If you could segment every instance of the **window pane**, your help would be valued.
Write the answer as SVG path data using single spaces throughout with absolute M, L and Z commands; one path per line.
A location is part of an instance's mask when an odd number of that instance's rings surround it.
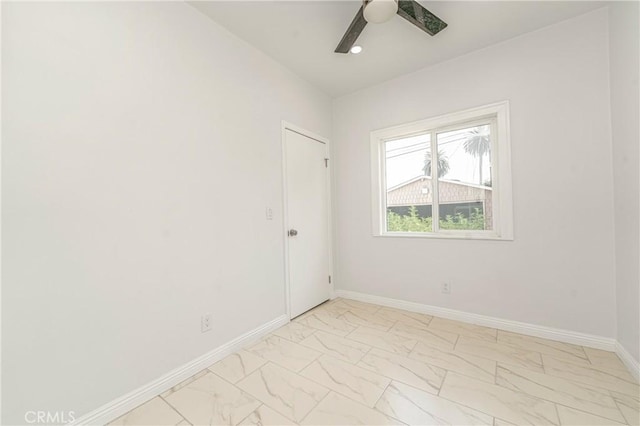
M 387 223 L 387 232 L 432 232 L 432 189 L 430 163 L 431 154 L 430 135 L 427 134 L 385 142 L 385 156 Z
M 491 143 L 490 124 L 437 133 L 438 163 L 439 224 L 441 230 L 491 230 L 493 216 L 492 212 L 491 151 Z

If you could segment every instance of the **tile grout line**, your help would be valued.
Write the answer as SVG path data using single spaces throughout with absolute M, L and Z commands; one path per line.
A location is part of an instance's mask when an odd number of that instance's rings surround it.
M 543 374 L 547 374 L 542 359 L 542 353 L 541 353 L 537 351 L 532 351 L 528 349 L 519 347 L 516 345 L 508 345 L 507 343 L 507 348 L 511 348 L 528 352 L 537 353 L 540 357 L 543 370 Z M 487 359 L 496 363 L 496 366 L 494 376 L 495 380 L 493 381 L 496 382 L 497 380 L 497 373 L 498 361 L 490 358 L 481 357 Z M 446 378 L 446 376 L 449 371 L 448 369 L 444 369 L 445 371 L 445 377 L 444 377 L 440 388 L 438 392 L 437 396 L 440 397 L 440 392 L 442 388 L 444 385 Z M 553 401 L 545 400 L 547 401 L 553 403 L 555 408 L 556 413 L 558 416 L 558 421 L 559 419 L 559 414 L 557 408 L 558 404 L 559 405 L 565 406 L 563 404 L 559 404 Z M 516 392 L 529 397 L 540 400 L 544 400 L 536 397 L 525 392 Z M 442 398 L 444 399 L 454 403 L 463 406 L 467 406 L 456 401 L 447 399 L 448 398 Z M 458 342 L 461 335 L 459 333 L 457 336 L 456 342 L 454 345 L 454 349 L 452 349 L 452 353 L 455 348 L 456 347 Z M 492 415 L 488 413 L 484 413 L 483 411 L 472 408 L 475 410 L 483 413 L 495 419 L 495 416 Z M 410 354 L 414 352 L 415 348 L 417 345 L 418 341 L 416 341 L 416 345 L 415 343 L 410 353 Z M 400 322 L 398 319 L 391 328 L 393 328 L 396 324 Z M 496 333 L 496 342 L 494 343 L 498 344 L 498 336 Z M 353 330 L 353 331 L 349 333 L 346 337 L 350 335 L 357 330 Z M 611 420 L 612 419 L 607 419 L 601 416 L 597 416 L 599 417 L 607 420 Z M 582 410 L 577 410 L 589 414 L 591 413 L 587 412 L 586 412 Z M 390 385 L 390 384 L 385 388 L 385 392 L 387 390 Z M 616 406 L 618 410 L 619 412 L 620 410 L 618 406 L 616 402 Z M 372 347 L 369 351 L 369 352 L 375 348 L 377 347 Z M 414 388 L 415 388 L 415 386 L 407 385 Z M 379 397 L 377 402 L 376 400 L 376 405 L 379 400 L 380 399 Z M 556 377 L 557 376 L 549 375 L 552 377 Z M 375 312 L 379 312 L 381 308 Z M 424 364 L 430 365 L 432 364 L 425 363 Z M 499 386 L 495 382 L 494 385 Z M 609 390 L 603 389 L 601 390 L 605 391 Z M 470 376 L 467 376 L 463 374 L 463 376 L 468 377 Z M 408 339 L 411 340 L 417 340 L 415 339 Z M 394 332 L 389 334 L 394 334 L 395 336 Z M 392 377 L 391 380 L 395 380 Z M 405 336 L 399 336 L 402 337 L 407 337 Z M 522 366 L 521 366 L 523 368 L 527 368 Z M 567 408 L 571 408 L 573 407 L 569 407 Z M 622 414 L 621 411 L 620 414 Z M 624 416 L 621 417 L 624 418 Z M 353 339 L 348 339 L 351 340 Z M 408 358 L 411 359 L 413 358 Z M 418 361 L 420 360 L 415 360 Z M 442 367 L 437 367 L 440 368 Z M 578 384 L 580 383 L 575 383 Z M 625 420 L 626 422 L 626 417 Z
M 110 425 L 116 420 L 123 418 L 127 416 L 134 411 L 151 401 L 157 397 L 160 397 L 160 394 L 158 394 L 141 403 L 135 407 L 120 416 L 115 419 L 111 420 L 110 423 L 109 423 L 104 426 L 108 426 Z
M 445 374 L 438 390 L 438 394 L 437 392 L 436 396 L 440 397 L 440 393 L 445 383 L 445 381 L 447 377 L 449 370 L 445 369 Z
M 329 389 L 330 392 L 334 392 L 339 394 L 351 400 L 363 405 L 368 406 L 362 402 L 359 402 L 354 399 L 343 394 L 330 388 L 315 380 L 301 374 L 295 373 L 296 374 L 303 378 L 311 381 L 319 386 L 321 386 L 326 389 Z M 369 373 L 376 374 L 381 377 L 386 379 L 390 379 L 389 383 L 391 383 L 391 378 L 383 375 L 379 373 L 373 372 L 356 364 L 347 363 L 351 366 L 359 368 Z M 322 355 L 339 361 L 346 362 L 346 361 L 340 359 L 330 355 L 326 354 L 322 354 Z M 324 369 L 322 365 L 319 366 Z M 313 360 L 317 362 L 317 359 Z
M 452 343 L 445 338 L 441 336 L 437 336 L 437 333 L 440 332 L 447 334 L 456 335 L 456 340 L 452 348 L 448 348 L 447 350 L 453 351 L 458 340 L 460 336 L 459 334 L 442 330 L 424 329 L 412 325 L 404 324 L 403 325 L 417 329 L 423 331 L 430 333 L 450 344 Z M 394 335 L 400 337 L 411 340 L 415 340 L 419 342 L 424 342 L 425 337 L 418 335 L 414 335 L 408 332 L 405 334 L 401 334 L 396 331 L 394 333 L 393 328 L 388 332 Z M 433 346 L 440 345 L 434 342 L 430 342 Z
M 390 380 L 389 384 L 385 388 L 372 407 L 370 407 L 362 402 L 354 399 L 336 391 L 330 388 L 326 396 L 319 401 L 303 418 L 300 422 L 301 423 L 317 408 L 324 399 L 328 398 L 331 393 L 333 393 L 341 397 L 345 398 L 353 403 L 357 404 L 377 412 L 382 415 L 398 421 L 405 426 L 407 424 L 394 417 L 387 414 L 383 413 L 377 409 L 375 407 L 382 396 L 386 391 L 391 384 L 392 380 Z
M 412 350 L 406 355 L 391 352 L 385 349 L 373 346 L 371 350 L 375 349 L 396 356 L 407 358 L 407 359 L 421 363 L 431 368 L 436 368 L 441 369 L 445 371 L 450 371 L 448 368 L 436 365 L 426 361 L 411 356 L 415 351 L 418 344 L 421 343 L 426 344 L 423 342 L 418 341 Z M 453 372 L 466 378 L 471 379 L 477 380 L 485 383 L 492 384 L 492 383 L 478 378 L 465 373 L 453 371 Z M 460 356 L 452 351 L 433 347 L 434 349 L 442 351 L 454 356 Z M 481 357 L 482 359 L 496 363 L 496 369 L 497 367 L 498 361 L 488 358 Z M 396 379 L 392 379 L 402 383 L 410 386 L 415 387 Z M 495 367 L 494 369 L 494 378 L 495 376 Z M 415 340 L 414 338 L 409 340 Z M 463 355 L 467 355 L 464 352 Z M 525 366 L 520 368 L 526 368 Z
M 341 313 L 341 317 L 343 317 L 346 313 L 350 313 L 356 317 L 362 319 L 369 324 L 372 324 L 378 326 L 383 326 L 382 324 L 378 324 L 363 318 L 359 317 L 358 314 L 350 310 L 348 310 L 342 314 Z M 359 327 L 360 326 L 366 326 L 362 324 L 357 324 L 351 323 L 345 318 L 341 318 L 349 324 L 355 326 Z M 363 310 L 363 314 L 367 314 L 375 317 L 375 313 L 371 313 L 364 311 Z M 394 323 L 386 330 L 379 330 L 382 331 L 387 332 L 392 328 L 395 323 Z M 381 318 L 377 319 L 383 320 L 385 320 Z M 368 327 L 371 328 L 375 328 L 373 327 Z
M 481 413 L 484 414 L 489 417 L 495 418 L 495 416 L 494 415 L 489 413 L 462 403 L 460 402 L 440 395 L 440 392 L 444 386 L 444 379 L 443 382 L 439 392 L 435 396 L 453 404 L 467 408 Z M 416 389 L 418 389 L 413 386 L 407 385 L 412 388 Z M 447 373 L 450 371 L 446 369 Z M 489 384 L 489 383 L 484 382 L 484 383 Z M 469 376 L 464 376 L 467 377 Z
M 562 425 L 562 422 L 560 417 L 558 408 L 558 404 L 554 403 L 554 410 L 555 408 L 556 415 L 558 419 L 558 424 L 561 425 Z
M 243 423 L 246 420 L 254 413 L 259 409 L 265 405 L 263 402 L 258 400 L 261 404 L 248 414 L 236 424 L 239 425 Z M 271 407 L 268 408 L 272 409 Z M 284 417 L 286 417 L 285 415 Z
M 393 379 L 391 379 L 387 385 L 383 390 L 380 395 L 376 400 L 371 408 L 374 409 L 376 409 L 375 408 L 382 397 L 390 386 L 393 381 Z
M 599 413 L 596 413 L 584 410 L 584 408 L 578 408 L 547 399 L 542 398 L 533 396 L 525 392 L 519 391 L 529 396 L 534 398 L 552 403 L 556 406 L 556 412 L 558 406 L 562 407 L 567 408 L 574 410 L 609 421 L 618 421 L 604 416 Z M 622 413 L 617 406 L 615 407 L 620 411 L 621 417 L 625 420 L 623 420 L 626 424 L 626 419 Z M 559 417 L 559 411 L 558 413 L 558 419 Z M 615 405 L 615 399 L 614 402 Z
M 361 359 L 355 366 L 381 376 L 390 380 L 390 382 L 395 381 L 431 394 L 431 392 L 411 384 L 407 383 L 403 380 L 392 377 L 371 369 L 368 369 L 359 365 L 362 361 Z M 416 362 L 428 367 L 431 369 L 435 368 L 440 369 L 445 371 L 445 378 L 447 370 L 441 367 L 439 367 L 417 360 L 399 354 L 395 354 L 381 349 L 375 348 L 390 355 L 405 358 L 409 361 Z M 411 370 L 408 370 L 413 374 L 424 381 L 429 385 L 432 385 L 429 381 L 424 379 Z M 444 381 L 444 377 L 438 388 L 438 393 Z M 385 389 L 388 388 L 389 384 Z M 437 392 L 435 395 L 437 396 Z
M 400 425 L 405 426 L 409 426 L 409 424 L 404 422 L 389 414 L 384 413 L 378 409 L 374 407 L 375 408 L 371 408 L 378 413 L 391 419 L 398 422 L 399 424 Z
M 334 355 L 330 353 L 323 352 L 305 345 L 300 345 L 308 348 L 313 349 L 321 353 L 321 354 L 333 356 L 335 358 L 340 359 L 351 364 L 355 365 L 365 356 L 372 350 L 372 346 L 343 337 L 340 337 L 329 333 L 325 333 L 338 339 L 342 339 L 352 344 L 359 346 L 366 346 L 367 348 L 358 359 L 354 362 L 350 360 L 345 360 Z M 320 339 L 316 337 L 319 343 L 329 351 L 336 352 L 340 353 L 338 351 L 328 347 L 327 345 L 320 341 Z M 359 349 L 355 348 L 354 351 L 359 351 Z M 342 346 L 347 346 L 346 344 Z
M 272 335 L 277 336 L 283 339 L 287 340 L 292 343 L 300 344 L 301 343 L 295 341 L 290 338 L 281 336 L 277 334 L 275 334 L 276 330 L 268 335 Z M 308 336 L 305 336 L 301 341 L 306 339 L 306 338 L 311 336 L 315 334 L 318 330 L 314 328 L 303 325 L 303 326 L 308 328 L 312 331 L 311 332 Z M 241 350 L 246 350 L 246 348 L 242 348 Z M 286 327 L 288 324 L 280 328 Z
M 563 351 L 559 349 L 551 347 L 548 349 L 555 349 L 556 353 L 541 351 L 538 349 L 532 349 L 523 344 L 519 344 L 514 342 L 504 341 L 498 341 L 497 343 L 502 345 L 507 348 L 531 352 L 533 352 L 567 362 L 569 362 L 580 366 L 584 366 L 584 364 L 576 363 L 575 358 L 581 359 L 583 361 L 587 361 L 589 366 L 593 366 L 590 362 L 588 358 L 585 353 L 585 359 L 579 356 L 570 352 Z M 565 355 L 570 357 L 571 359 L 557 356 L 557 351 Z M 564 343 L 560 342 L 552 341 L 554 343 Z M 527 337 L 531 337 L 533 336 L 521 335 Z M 539 339 L 545 340 L 549 340 L 541 338 Z
M 594 364 L 590 357 L 589 356 L 587 352 L 582 345 L 581 347 L 585 355 L 586 359 L 589 363 L 590 366 L 593 366 Z
M 553 404 L 555 408 L 558 419 L 560 425 L 560 419 L 559 414 L 557 410 L 558 405 L 579 411 L 587 414 L 594 415 L 605 420 L 612 421 L 614 420 L 609 419 L 597 414 L 593 414 L 586 411 L 567 406 L 559 403 L 532 395 L 520 390 L 512 390 L 496 384 L 492 385 L 497 386 L 523 396 L 534 399 L 540 401 L 544 401 Z M 494 415 L 485 411 L 463 404 L 461 402 L 448 398 L 441 396 L 440 393 L 445 384 L 446 374 L 439 392 L 437 396 L 455 404 L 463 406 L 483 413 L 495 419 Z M 468 376 L 460 373 L 455 373 L 481 382 L 488 383 L 481 380 L 474 378 Z M 498 365 L 498 361 L 494 361 L 496 362 L 496 370 Z M 449 370 L 445 369 L 448 375 Z M 555 375 L 550 377 L 556 377 Z M 414 388 L 414 386 L 410 386 Z M 626 423 L 626 417 L 625 420 Z
M 589 366 L 577 364 L 567 360 L 559 359 L 547 354 L 548 357 L 560 362 L 563 362 L 579 368 L 583 368 L 591 370 L 595 370 L 595 372 L 604 374 L 609 376 L 613 376 L 617 380 L 630 384 L 634 386 L 638 386 L 638 383 L 630 382 L 615 375 L 611 373 L 604 368 L 592 368 L 595 366 Z M 567 379 L 563 377 L 556 374 L 550 373 L 544 373 L 550 376 L 572 381 L 573 382 L 592 387 L 600 389 L 605 389 L 610 391 L 619 392 L 626 395 L 628 394 L 626 392 L 607 388 L 602 385 L 594 385 L 587 383 L 582 382 L 578 380 L 572 379 Z M 613 368 L 608 370 L 614 370 Z
M 350 334 L 358 328 L 359 327 L 355 327 L 354 330 L 349 331 L 348 330 L 346 335 L 342 335 L 337 333 L 336 332 L 337 329 L 333 328 L 332 330 L 321 329 L 308 324 L 301 324 L 307 327 L 317 331 L 321 331 L 334 335 L 341 337 L 345 337 Z M 335 319 L 339 319 L 344 322 L 349 326 L 352 327 L 354 326 L 350 324 L 343 319 L 339 318 L 344 314 L 341 314 L 336 317 L 331 317 L 329 318 Z M 316 313 L 311 314 L 307 317 L 316 316 L 317 319 Z M 308 317 L 303 318 L 306 320 L 307 318 Z
M 411 341 L 413 340 L 417 342 L 412 346 L 412 349 L 409 349 L 409 354 L 413 349 L 417 345 L 418 341 L 417 339 L 399 335 L 392 333 L 387 332 L 369 327 L 364 326 L 360 326 L 355 330 L 345 337 L 357 343 L 361 343 L 376 349 L 388 351 L 386 349 L 379 346 L 374 345 L 370 343 L 365 343 L 354 339 L 349 337 L 350 335 L 363 328 L 366 330 L 370 330 L 375 332 L 384 333 L 388 333 L 393 337 L 405 339 L 407 341 Z
M 323 401 L 334 391 L 331 389 L 327 388 L 329 391 L 326 395 L 317 402 L 308 412 L 308 413 L 303 416 L 300 420 L 301 421 L 294 420 L 295 423 L 300 424 L 318 407 L 322 401 Z
M 440 396 L 442 390 L 448 377 L 449 369 L 436 366 L 422 360 L 413 358 L 410 355 L 415 353 L 416 348 L 421 341 L 419 338 L 411 338 L 390 332 L 394 327 L 403 322 L 399 320 L 394 320 L 392 326 L 387 330 L 380 330 L 372 327 L 373 330 L 378 330 L 382 333 L 391 335 L 408 340 L 414 340 L 415 342 L 411 347 L 408 354 L 396 353 L 379 348 L 376 346 L 359 342 L 349 337 L 355 332 L 362 327 L 366 328 L 370 328 L 363 325 L 357 326 L 345 335 L 338 335 L 333 332 L 306 325 L 301 323 L 301 325 L 309 328 L 312 332 L 306 338 L 321 332 L 326 333 L 339 339 L 341 338 L 351 342 L 367 346 L 368 350 L 354 363 L 349 362 L 348 364 L 355 367 L 372 372 L 372 370 L 368 370 L 358 365 L 362 360 L 366 356 L 376 349 L 386 353 L 413 361 L 429 367 L 442 369 L 445 373 L 437 393 L 435 396 L 442 399 L 463 407 L 467 407 L 493 418 L 493 422 L 494 426 L 497 419 L 494 415 L 472 407 L 469 407 L 454 400 Z M 542 374 L 553 379 L 557 379 L 571 383 L 576 386 L 588 389 L 596 389 L 599 393 L 613 401 L 613 407 L 606 407 L 607 409 L 615 407 L 615 410 L 624 423 L 629 423 L 620 408 L 620 404 L 613 395 L 614 390 L 576 381 L 560 376 L 548 373 L 544 360 L 545 355 L 551 359 L 557 359 L 562 362 L 570 365 L 600 373 L 606 374 L 626 383 L 628 380 L 623 379 L 613 372 L 608 372 L 615 370 L 604 365 L 594 365 L 583 346 L 579 346 L 586 357 L 587 365 L 580 364 L 571 359 L 556 358 L 553 354 L 549 354 L 525 348 L 515 344 L 511 345 L 508 342 L 504 344 L 507 349 L 512 349 L 529 353 L 534 353 L 538 355 L 540 360 L 540 365 L 542 369 Z M 237 382 L 242 381 L 255 372 L 260 370 L 267 365 L 271 364 L 277 367 L 281 368 L 298 377 L 306 380 L 319 386 L 323 389 L 327 389 L 328 393 L 316 403 L 300 421 L 301 422 L 309 416 L 318 406 L 322 402 L 332 393 L 339 394 L 344 397 L 353 402 L 371 409 L 384 415 L 390 418 L 394 418 L 378 411 L 375 407 L 394 381 L 396 381 L 394 378 L 383 375 L 374 370 L 373 373 L 390 380 L 380 395 L 372 408 L 368 405 L 328 388 L 314 380 L 300 374 L 304 370 L 324 355 L 332 359 L 339 359 L 329 354 L 325 354 L 294 341 L 287 338 L 270 333 L 261 340 L 263 340 L 272 335 L 279 337 L 285 341 L 301 347 L 311 349 L 320 354 L 313 359 L 305 366 L 298 371 L 293 371 L 283 367 L 259 355 L 250 351 L 248 352 L 266 362 L 249 374 L 244 374 Z M 495 386 L 539 401 L 546 401 L 553 404 L 558 421 L 560 423 L 559 407 L 569 408 L 588 415 L 592 415 L 598 418 L 605 420 L 612 421 L 613 420 L 602 416 L 600 412 L 596 413 L 589 411 L 585 411 L 584 407 L 577 408 L 556 402 L 550 399 L 542 398 L 536 396 L 519 389 L 515 391 L 497 383 L 498 373 L 498 366 L 504 362 L 487 357 L 481 356 L 481 358 L 486 359 L 495 363 L 494 374 L 494 383 L 492 384 L 465 374 L 457 373 L 461 376 L 481 382 L 491 386 Z M 179 389 L 166 395 L 168 397 L 186 387 L 196 380 L 195 377 L 205 371 L 203 377 L 210 373 L 242 392 L 243 394 L 248 395 L 261 404 L 249 413 L 241 422 L 247 419 L 254 412 L 263 406 L 280 413 L 279 411 L 274 409 L 267 404 L 263 402 L 252 394 L 241 389 L 235 384 L 214 372 L 207 367 L 201 371 L 191 376 L 183 381 L 190 381 L 187 385 L 183 386 Z M 177 408 L 172 405 L 159 393 L 157 397 L 164 402 L 181 417 L 183 421 L 191 424 L 187 419 Z M 455 355 L 454 353 L 460 340 L 463 335 L 456 332 L 456 339 L 452 349 L 445 349 L 435 348 Z M 540 372 L 525 366 L 514 363 L 504 363 L 507 367 L 510 365 L 534 372 Z M 351 311 L 357 307 L 353 307 L 334 318 L 340 319 L 348 325 L 353 326 L 342 317 L 348 312 L 354 313 Z M 397 382 L 410 387 L 433 395 L 433 394 L 415 386 L 406 383 L 398 379 Z M 363 309 L 363 312 L 374 316 L 385 308 L 379 305 L 377 309 L 372 313 Z M 153 397 L 144 403 L 121 416 L 124 417 L 136 409 L 153 399 Z M 502 346 L 498 340 L 500 329 L 496 335 L 496 339 L 495 344 Z M 623 391 L 615 391 L 627 396 L 634 397 Z M 234 352 L 235 354 L 243 350 L 247 350 L 246 348 L 242 348 Z M 432 323 L 434 317 L 432 315 L 428 325 Z M 316 315 L 312 311 L 309 317 Z M 510 359 L 509 353 L 500 355 L 506 355 Z M 576 355 L 576 359 L 581 357 Z M 519 358 L 514 358 L 515 362 Z M 591 402 L 597 406 L 599 404 Z M 567 352 L 568 355 L 573 355 L 571 354 Z M 549 345 L 542 345 L 546 347 Z M 286 415 L 284 417 L 289 418 Z
M 272 361 L 266 360 L 266 362 L 256 369 L 250 373 L 245 375 L 241 378 L 235 383 L 233 383 L 225 378 L 216 373 L 212 371 L 210 371 L 210 373 L 224 381 L 229 384 L 235 387 L 242 392 L 247 393 L 243 389 L 239 388 L 236 384 L 243 380 L 256 371 L 260 369 L 265 365 Z M 276 366 L 278 364 L 272 363 Z
M 163 401 L 184 420 L 191 424 L 193 424 L 186 418 L 187 417 L 183 414 L 175 407 L 168 401 L 163 397 L 160 395 L 158 395 L 158 399 L 159 398 Z M 172 392 L 170 395 L 174 393 L 176 392 Z
M 457 353 L 459 353 L 484 359 L 485 360 L 492 361 L 497 363 L 500 362 L 507 365 L 507 366 L 511 365 L 515 367 L 518 367 L 527 369 L 535 372 L 536 370 L 532 369 L 531 366 L 522 365 L 515 362 L 508 362 L 497 360 L 493 358 L 487 356 L 475 354 L 471 352 L 461 351 Z M 453 353 L 455 352 L 451 352 L 449 353 Z
M 210 370 L 211 374 L 213 374 L 234 387 L 244 394 L 250 396 L 261 404 L 243 419 L 244 421 L 250 415 L 263 405 L 271 409 L 289 419 L 286 415 L 283 414 L 279 411 L 263 402 L 262 400 L 255 395 L 237 386 L 237 384 L 264 367 L 269 364 L 282 368 L 294 374 L 298 374 L 297 373 L 280 366 L 273 362 L 258 355 L 256 356 L 266 361 L 259 367 L 250 373 L 246 374 L 235 383 L 231 383 L 230 381 Z
M 346 396 L 339 392 L 333 390 L 325 385 L 320 383 L 314 379 L 308 377 L 301 374 L 300 373 L 308 367 L 308 366 L 299 373 L 294 373 L 302 378 L 307 380 L 329 391 L 327 395 L 323 397 L 321 401 L 329 395 L 329 393 L 333 392 L 345 397 L 351 400 L 351 401 L 358 402 L 352 398 Z M 339 359 L 327 354 L 323 354 L 321 355 L 326 356 L 335 360 L 336 359 L 340 361 Z M 314 409 L 319 405 L 320 401 L 309 411 L 308 415 Z M 355 364 L 351 364 L 349 365 L 356 366 Z M 317 359 L 313 361 L 317 363 Z M 312 362 L 310 365 L 314 363 Z M 321 366 L 320 364 L 321 368 L 324 368 Z M 363 367 L 358 367 L 361 368 Z
M 289 341 L 288 339 L 282 338 L 279 336 L 274 336 L 282 339 L 296 346 L 300 346 L 301 348 L 309 350 L 317 353 L 317 356 L 311 360 L 308 364 L 304 365 L 300 370 L 301 371 L 307 367 L 322 355 L 324 354 L 317 350 L 308 347 L 299 343 Z M 299 373 L 299 371 L 295 371 L 288 367 L 280 364 L 274 361 L 273 362 L 274 364 L 279 365 L 287 370 L 295 373 Z M 248 351 L 252 354 L 258 357 L 267 361 L 272 361 L 264 357 L 253 351 Z M 286 359 L 287 357 L 292 358 L 287 356 L 282 356 Z M 294 359 L 298 357 L 293 356 Z
M 551 399 L 534 395 L 529 393 L 524 390 L 518 389 L 517 390 L 511 389 L 497 383 L 497 376 L 496 378 L 496 386 L 522 394 L 535 399 L 548 402 L 554 404 L 556 407 L 556 412 L 558 406 L 560 406 L 579 411 L 611 421 L 619 421 L 604 416 L 599 412 L 588 411 L 583 408 L 579 408 L 561 403 Z M 586 385 L 567 379 L 559 378 L 560 380 L 564 380 L 578 387 L 585 387 L 589 390 L 596 389 L 601 396 L 608 397 L 612 400 L 621 417 L 626 423 L 626 419 L 613 397 L 608 393 L 606 389 L 601 389 Z M 558 378 L 554 376 L 549 376 L 553 378 Z
M 384 332 L 388 332 L 394 327 L 395 327 L 398 322 L 397 318 L 396 320 L 387 320 L 387 321 L 391 322 L 391 326 Z M 383 307 L 381 307 L 377 312 L 376 310 L 376 314 L 379 318 L 384 319 L 384 318 L 379 315 L 380 311 L 382 311 Z
M 309 381 L 317 385 L 322 387 L 324 389 L 328 389 L 324 386 L 323 386 L 312 380 L 279 366 L 271 361 L 267 360 L 268 361 L 250 374 L 239 380 L 238 383 L 253 374 L 260 370 L 267 365 L 271 364 L 277 368 L 282 368 L 287 371 L 299 377 Z M 240 391 L 250 396 L 263 405 L 276 412 L 286 418 L 291 420 L 288 416 L 284 414 L 278 410 L 265 403 L 258 397 L 252 393 L 241 388 L 236 386 Z M 295 424 L 299 424 L 296 420 L 292 420 Z M 257 406 L 256 410 L 259 408 Z
M 631 425 L 630 421 L 628 420 L 620 408 L 620 405 L 616 399 L 616 398 L 612 397 L 614 396 L 612 394 L 611 396 L 613 400 L 615 405 L 622 415 L 622 416 L 625 420 L 625 422 L 627 425 Z M 640 413 L 639 414 L 640 416 Z
M 559 406 L 567 408 L 592 416 L 597 417 L 597 418 L 609 421 L 615 421 L 613 420 L 602 416 L 602 415 L 589 412 L 582 409 L 580 409 L 568 406 L 558 403 L 553 403 L 556 405 L 556 409 Z M 623 419 L 624 423 L 621 423 L 622 425 L 629 424 L 624 416 L 622 416 L 624 420 Z
M 184 380 L 182 383 L 189 380 L 189 383 L 183 386 L 167 395 L 167 397 L 174 394 L 179 391 L 186 388 L 195 381 L 201 378 L 206 376 L 207 374 L 211 374 L 237 389 L 244 394 L 250 396 L 263 405 L 264 405 L 261 400 L 245 391 L 237 386 L 236 383 L 239 382 L 248 376 L 248 374 L 244 374 L 235 384 L 220 375 L 209 369 L 210 366 Z M 156 395 L 161 399 L 187 422 L 192 425 L 192 423 L 174 406 L 161 394 Z M 266 362 L 259 367 L 255 371 L 261 368 L 265 365 L 270 362 L 270 361 L 250 351 L 249 351 L 244 347 L 222 359 L 228 358 L 226 357 L 236 354 L 242 350 L 245 350 L 253 355 L 266 361 Z M 203 372 L 206 371 L 206 373 L 197 379 L 193 379 L 194 377 Z M 243 420 L 251 414 L 250 412 Z M 218 364 L 215 363 L 211 365 Z M 256 409 L 260 407 L 259 405 Z M 217 361 L 219 362 L 223 360 Z M 249 373 L 252 374 L 253 372 Z
M 389 379 L 389 382 L 375 402 L 372 407 L 370 407 L 362 401 L 358 401 L 350 397 L 332 389 L 327 387 L 326 385 L 320 383 L 313 379 L 300 375 L 302 377 L 315 383 L 324 388 L 329 389 L 329 393 L 333 392 L 348 399 L 353 402 L 375 410 L 375 406 L 393 381 L 396 381 L 424 392 L 431 393 L 424 390 L 395 379 L 384 375 L 364 368 L 356 364 L 351 365 L 367 371 L 371 373 L 376 374 L 384 378 Z M 323 354 L 331 358 L 338 359 L 327 354 Z M 394 417 L 381 413 L 389 417 Z M 371 350 L 376 348 L 372 347 Z M 398 355 L 397 353 L 392 355 Z
M 363 358 L 370 354 L 373 350 L 375 348 L 371 345 L 367 345 L 369 348 L 365 354 L 357 361 L 360 362 L 361 362 Z M 356 342 L 359 343 L 361 342 Z M 355 342 L 354 340 L 353 342 Z
M 546 374 L 546 371 L 544 367 L 544 363 L 542 355 L 542 353 L 536 351 L 532 351 L 538 355 L 540 362 L 540 367 L 542 368 L 543 372 L 543 374 Z
M 380 397 L 376 402 L 373 409 L 374 410 L 379 413 L 383 415 L 400 423 L 402 425 L 407 426 L 410 424 L 407 422 L 405 422 L 392 415 L 383 412 L 376 408 L 375 407 L 389 387 L 391 386 L 391 383 L 390 383 Z
M 419 340 L 413 338 L 408 340 L 415 340 L 415 342 L 411 347 L 409 350 L 409 354 L 416 348 L 419 342 Z
M 394 320 L 393 322 L 392 320 L 392 324 L 387 331 L 386 329 L 385 332 L 389 333 L 390 331 L 391 330 L 398 324 L 399 320 Z

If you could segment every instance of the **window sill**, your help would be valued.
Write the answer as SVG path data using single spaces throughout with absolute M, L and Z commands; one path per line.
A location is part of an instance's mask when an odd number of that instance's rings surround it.
M 404 238 L 443 239 L 466 240 L 481 240 L 504 241 L 512 241 L 515 239 L 511 236 L 501 236 L 491 233 L 466 233 L 462 232 L 458 233 L 428 233 L 396 232 L 386 232 L 379 234 L 374 234 L 374 237 L 393 238 Z

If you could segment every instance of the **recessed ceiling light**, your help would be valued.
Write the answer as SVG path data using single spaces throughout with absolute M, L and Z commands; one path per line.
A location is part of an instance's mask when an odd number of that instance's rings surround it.
M 350 52 L 354 54 L 358 54 L 362 52 L 362 47 L 358 45 L 353 45 L 355 46 L 351 47 Z

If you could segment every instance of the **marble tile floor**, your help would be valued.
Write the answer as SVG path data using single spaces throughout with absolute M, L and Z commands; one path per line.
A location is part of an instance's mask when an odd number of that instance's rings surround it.
M 229 356 L 114 421 L 111 425 L 404 425 L 640 425 L 640 387 L 614 353 L 459 322 L 345 299 L 334 299 L 306 313 L 257 342 Z

